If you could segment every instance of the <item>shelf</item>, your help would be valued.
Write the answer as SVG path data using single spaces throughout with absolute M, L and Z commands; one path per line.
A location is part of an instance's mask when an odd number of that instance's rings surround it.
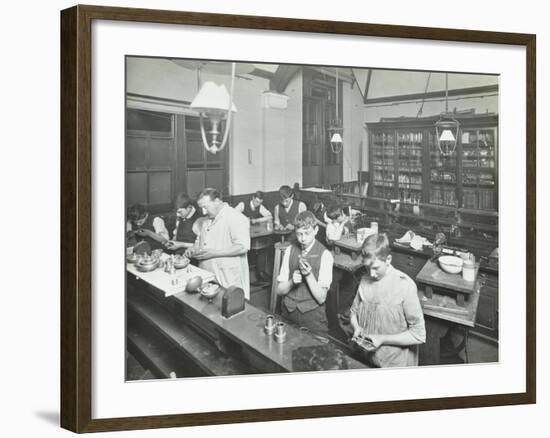
M 452 166 L 439 166 L 435 165 L 432 163 L 430 163 L 430 170 L 447 171 L 456 173 L 457 169 L 456 168 L 456 164 Z
M 421 169 L 419 170 L 412 170 L 400 168 L 399 167 L 398 172 L 410 173 L 421 174 L 423 173 Z
M 451 185 L 456 186 L 457 184 L 457 182 L 449 181 L 437 181 L 431 180 L 432 185 L 441 185 L 439 184 L 446 185 Z
M 498 212 L 494 210 L 481 210 L 464 208 L 460 208 L 457 210 L 461 213 L 476 215 L 490 216 L 494 217 L 498 217 Z
M 457 224 L 457 225 L 462 228 L 472 228 L 480 230 L 495 232 L 498 232 L 498 225 L 492 225 L 480 223 L 463 222 L 463 221 Z M 491 212 L 493 210 L 487 210 L 487 212 Z M 478 212 L 481 210 L 475 210 Z
M 463 164 L 463 171 L 466 171 L 471 172 L 469 171 L 475 172 L 479 172 L 481 171 L 490 173 L 494 173 L 496 170 L 496 168 L 492 167 L 484 167 L 478 166 L 474 167 L 464 166 Z
M 472 183 L 468 183 L 464 182 L 461 184 L 465 187 L 477 188 L 484 189 L 494 189 L 496 188 L 495 184 L 488 184 Z
M 455 220 L 451 219 L 441 218 L 432 216 L 416 215 L 409 213 L 405 213 L 397 211 L 393 211 L 388 213 L 391 214 L 389 215 L 408 218 L 421 220 L 440 223 L 444 224 L 451 225 L 455 224 Z M 434 205 L 437 206 L 439 205 Z

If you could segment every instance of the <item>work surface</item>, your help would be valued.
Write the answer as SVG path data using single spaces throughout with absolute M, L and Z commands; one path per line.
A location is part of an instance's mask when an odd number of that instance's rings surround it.
M 458 274 L 450 274 L 442 270 L 438 263 L 428 260 L 417 276 L 416 280 L 421 283 L 426 284 L 445 289 L 454 290 L 464 294 L 470 294 L 474 292 L 475 281 L 467 281 L 463 279 L 462 275 Z M 475 267 L 475 273 L 474 278 L 477 278 L 477 273 L 480 265 L 476 262 Z
M 180 292 L 160 300 L 175 300 L 184 309 L 180 316 L 189 317 L 198 324 L 213 327 L 215 331 L 227 337 L 254 355 L 262 358 L 263 362 L 269 364 L 269 372 L 284 372 L 305 371 L 304 364 L 304 357 L 305 347 L 312 347 L 308 351 L 312 353 L 311 360 L 317 360 L 317 364 L 312 364 L 312 370 L 322 362 L 330 367 L 321 369 L 347 369 L 368 368 L 364 364 L 345 354 L 339 346 L 328 339 L 317 335 L 302 328 L 287 324 L 285 341 L 281 343 L 277 342 L 274 335 L 268 335 L 264 329 L 267 313 L 246 302 L 244 311 L 230 318 L 224 318 L 221 314 L 222 294 L 218 294 L 211 302 L 198 294 L 190 294 L 186 292 Z M 156 292 L 165 293 L 162 289 L 155 287 Z M 146 293 L 152 293 L 146 287 L 142 289 Z M 281 317 L 275 316 L 276 321 L 282 321 Z
M 134 264 L 127 263 L 127 271 L 131 274 L 139 278 L 158 289 L 164 292 L 165 296 L 170 296 L 185 290 L 188 280 L 199 275 L 205 283 L 215 280 L 214 274 L 208 271 L 199 268 L 190 264 L 186 268 L 180 269 L 175 271 L 174 275 L 169 274 L 162 269 L 158 268 L 150 272 L 142 272 L 138 270 Z M 169 257 L 164 253 L 160 259 L 165 260 Z

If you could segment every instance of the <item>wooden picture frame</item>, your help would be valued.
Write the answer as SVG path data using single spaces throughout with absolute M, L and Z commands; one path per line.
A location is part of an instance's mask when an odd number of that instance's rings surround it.
M 61 426 L 75 432 L 89 432 L 280 420 L 417 411 L 536 403 L 536 155 L 535 149 L 536 129 L 536 35 L 511 33 L 310 20 L 267 17 L 88 6 L 76 6 L 61 12 L 61 273 Z M 247 410 L 115 418 L 92 418 L 92 231 L 92 91 L 91 87 L 92 55 L 92 24 L 93 20 L 103 20 L 252 29 L 377 37 L 417 39 L 519 46 L 526 48 L 526 163 L 526 315 L 526 391 L 519 393 L 373 402 Z

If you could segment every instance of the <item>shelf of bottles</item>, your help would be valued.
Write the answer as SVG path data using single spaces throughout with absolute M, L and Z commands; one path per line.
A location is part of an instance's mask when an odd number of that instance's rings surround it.
M 422 202 L 422 175 L 423 171 L 422 167 L 423 157 L 423 139 L 424 135 L 422 131 L 405 131 L 396 133 L 397 139 L 398 169 L 398 183 L 399 199 L 408 200 L 413 203 L 417 203 Z
M 452 154 L 446 155 L 442 154 L 440 149 L 436 141 L 436 136 L 435 131 L 428 133 L 428 145 L 430 153 L 430 163 L 429 174 L 430 178 L 429 195 L 429 203 L 453 207 L 458 207 L 457 186 L 457 153 L 456 149 Z
M 462 159 L 462 176 L 463 194 L 462 203 L 464 208 L 490 210 L 495 210 L 497 206 L 496 175 L 496 169 L 497 165 L 496 160 L 497 153 L 496 128 L 490 128 L 488 129 L 466 129 L 461 131 Z
M 395 134 L 392 132 L 377 132 L 372 135 L 372 159 L 373 179 L 372 196 L 390 199 L 395 197 Z

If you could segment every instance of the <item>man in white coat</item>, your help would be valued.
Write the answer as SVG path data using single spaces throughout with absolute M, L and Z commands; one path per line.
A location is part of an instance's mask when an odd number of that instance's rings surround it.
M 242 214 L 223 201 L 219 192 L 213 188 L 206 188 L 200 194 L 197 201 L 199 206 L 207 217 L 201 224 L 198 236 L 194 245 L 186 251 L 187 255 L 198 260 L 200 268 L 210 271 L 214 274 L 218 283 L 224 287 L 236 286 L 242 288 L 246 298 L 250 299 L 249 269 L 247 255 L 250 248 L 250 237 L 249 220 Z

